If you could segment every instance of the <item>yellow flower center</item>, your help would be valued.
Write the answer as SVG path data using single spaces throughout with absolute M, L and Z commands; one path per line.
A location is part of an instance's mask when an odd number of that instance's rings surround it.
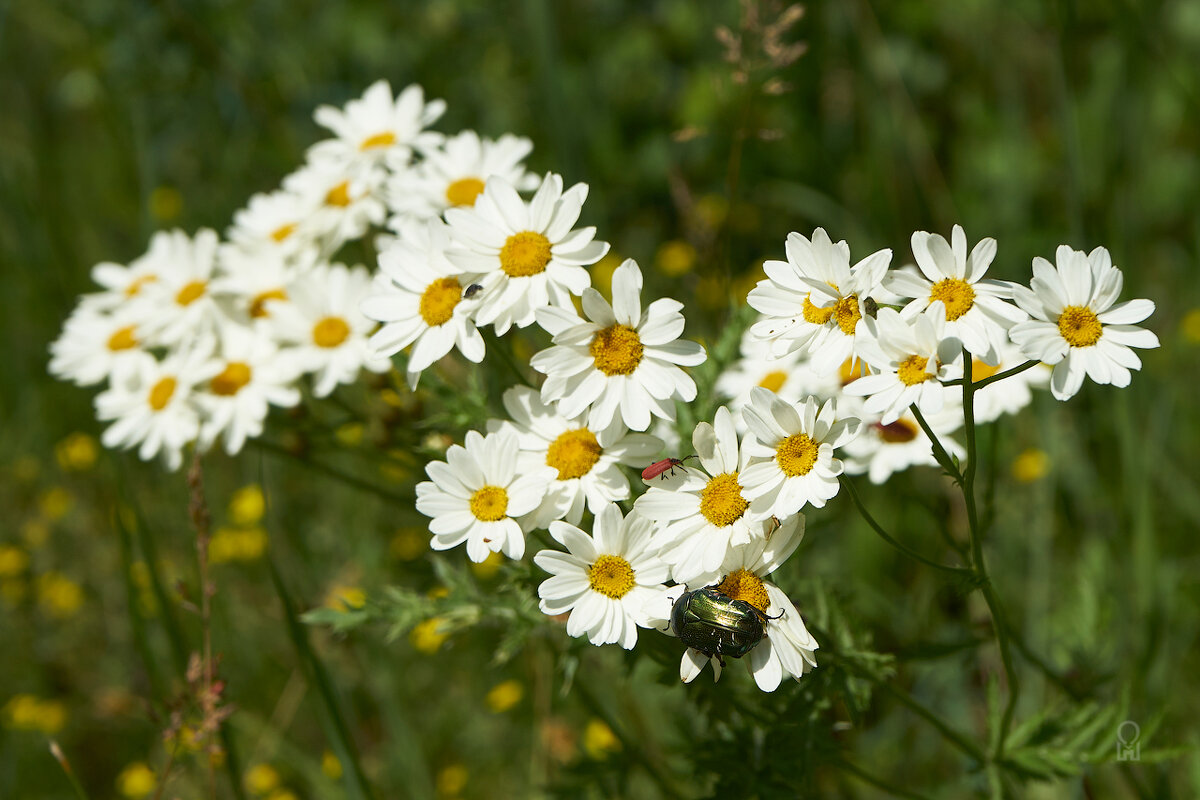
M 229 396 L 234 395 L 250 382 L 252 375 L 252 371 L 249 365 L 243 362 L 229 362 L 223 371 L 212 379 L 210 383 L 210 389 L 214 395 Z
M 935 377 L 926 371 L 928 359 L 917 355 L 909 355 L 900 365 L 898 369 L 898 376 L 901 382 L 908 386 L 917 385 Z
M 999 370 L 999 365 L 995 366 L 988 365 L 978 359 L 972 359 L 972 381 L 976 382 L 984 380 L 996 374 Z
M 610 555 L 600 555 L 588 570 L 589 585 L 595 591 L 612 599 L 620 599 L 635 587 L 635 573 L 629 562 L 620 556 Z
M 793 477 L 806 475 L 817 462 L 819 451 L 819 445 L 805 433 L 796 433 L 783 440 L 776 449 L 776 459 L 779 466 L 786 476 Z
M 627 375 L 633 373 L 642 359 L 644 348 L 636 331 L 619 323 L 597 332 L 589 346 L 589 353 L 593 357 L 596 368 L 608 376 L 619 375 Z
M 854 359 L 848 359 L 843 362 L 839 369 L 839 379 L 843 387 L 851 383 L 861 377 L 861 370 L 855 363 Z
M 917 438 L 919 428 L 913 423 L 903 419 L 900 419 L 886 425 L 879 423 L 874 424 L 882 441 L 889 444 L 900 444 L 910 442 Z
M 171 377 L 164 377 L 157 382 L 151 389 L 148 399 L 149 404 L 152 410 L 156 411 L 161 411 L 170 401 L 177 387 L 177 382 L 175 378 Z
M 349 181 L 344 181 L 328 191 L 325 197 L 325 204 L 330 206 L 345 207 L 349 205 L 352 201 L 349 192 Z
M 1097 315 L 1086 306 L 1067 306 L 1062 312 L 1058 320 L 1058 326 L 1061 336 L 1073 347 L 1087 347 L 1095 345 L 1102 335 L 1102 327 Z
M 503 271 L 510 277 L 526 277 L 538 274 L 544 271 L 551 258 L 551 246 L 549 240 L 542 234 L 530 231 L 524 231 L 508 237 L 500 252 L 500 260 Z
M 546 464 L 558 470 L 558 480 L 562 481 L 579 478 L 589 473 L 601 456 L 602 449 L 593 433 L 584 427 L 562 433 L 551 444 L 546 455 Z
M 743 568 L 739 568 L 727 575 L 723 581 L 715 587 L 717 591 L 733 599 L 745 601 L 759 610 L 765 613 L 770 606 L 770 600 L 762 579 L 753 573 Z
M 138 341 L 135 335 L 135 326 L 131 325 L 120 328 L 109 337 L 107 342 L 107 346 L 109 350 L 114 352 L 133 348 L 138 345 Z
M 342 344 L 348 337 L 350 330 L 349 326 L 341 317 L 329 316 L 321 319 L 314 325 L 312 333 L 314 344 L 324 348 L 334 348 Z
M 972 308 L 975 296 L 972 286 L 962 279 L 954 278 L 946 278 L 932 285 L 930 293 L 930 301 L 941 301 L 945 305 L 947 321 L 952 321 L 956 320 L 965 314 Z
M 435 281 L 428 286 L 422 294 L 419 305 L 419 312 L 422 318 L 428 326 L 433 327 L 441 326 L 451 319 L 455 308 L 462 298 L 462 286 L 456 278 L 446 277 Z
M 803 317 L 807 322 L 818 325 L 824 325 L 830 320 L 834 313 L 835 307 L 832 305 L 825 307 L 818 307 L 811 302 L 811 294 L 805 297 L 803 305 Z
M 296 223 L 288 223 L 277 228 L 271 232 L 270 237 L 277 243 L 281 243 L 294 233 L 297 227 Z
M 152 274 L 147 274 L 133 280 L 126 288 L 124 293 L 128 297 L 136 296 L 141 290 L 144 285 L 158 280 L 157 276 Z
M 700 512 L 710 523 L 717 527 L 725 527 L 740 519 L 750 503 L 741 496 L 741 487 L 737 481 L 738 473 L 733 472 L 719 475 L 711 479 L 701 493 Z
M 445 194 L 447 202 L 452 206 L 458 207 L 474 205 L 478 195 L 483 192 L 485 185 L 483 181 L 473 176 L 456 180 L 447 187 Z
M 787 373 L 783 371 L 777 370 L 767 374 L 759 381 L 758 386 L 777 393 L 782 387 L 786 381 L 787 377 Z
M 493 522 L 504 518 L 507 512 L 508 499 L 506 490 L 500 487 L 485 485 L 472 494 L 470 502 L 470 509 L 473 515 L 482 522 Z
M 393 145 L 397 140 L 395 133 L 389 131 L 375 134 L 364 139 L 360 145 L 360 150 L 364 151 L 379 147 L 387 147 Z
M 839 299 L 833 306 L 834 314 L 837 324 L 843 333 L 847 335 L 853 335 L 857 323 L 862 316 L 856 294 Z
M 254 318 L 259 318 L 268 317 L 270 313 L 266 305 L 270 300 L 286 300 L 287 296 L 286 291 L 282 287 L 261 292 L 252 299 L 249 310 L 250 316 Z
M 186 306 L 200 298 L 206 293 L 207 285 L 205 281 L 196 280 L 188 283 L 178 292 L 175 298 L 176 303 L 180 306 Z

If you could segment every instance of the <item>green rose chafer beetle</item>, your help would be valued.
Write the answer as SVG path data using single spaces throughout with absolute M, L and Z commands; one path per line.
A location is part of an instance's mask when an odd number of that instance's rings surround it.
M 725 657 L 740 658 L 757 646 L 766 635 L 766 625 L 770 617 L 749 602 L 732 598 L 710 586 L 683 593 L 673 604 L 669 622 L 671 630 L 684 644 L 710 657 L 715 656 L 723 666 Z

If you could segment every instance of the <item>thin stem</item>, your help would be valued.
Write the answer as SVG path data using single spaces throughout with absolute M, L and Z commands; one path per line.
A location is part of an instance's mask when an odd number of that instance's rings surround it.
M 1020 373 L 1037 366 L 1040 362 L 1036 360 L 1031 360 L 1022 364 L 991 376 L 987 378 L 974 382 L 974 392 L 991 384 Z M 966 378 L 964 378 L 950 380 L 941 382 L 943 386 L 956 386 L 963 385 Z
M 76 796 L 81 800 L 89 800 L 87 793 L 78 778 L 57 741 L 51 740 L 49 744 L 49 750 L 64 772 Z
M 924 800 L 925 796 L 887 783 L 881 779 L 872 775 L 856 765 L 846 760 L 839 758 L 832 762 L 833 766 L 846 772 L 864 782 L 893 796 L 905 798 L 912 800 Z
M 974 415 L 974 394 L 978 387 L 972 380 L 972 355 L 963 349 L 964 369 L 962 381 L 964 418 L 967 444 L 967 464 L 960 483 L 966 505 L 973 565 L 981 590 L 990 612 L 1008 688 L 1008 697 L 1001 721 L 1000 734 L 997 738 L 993 758 L 997 761 L 1002 760 L 1005 741 L 1012 722 L 1020 687 L 1014 667 L 1008 635 L 1008 628 L 999 599 L 988 573 L 982 546 L 983 532 L 979 523 L 974 491 L 974 481 L 977 470 L 977 453 L 976 430 Z
M 840 478 L 842 484 L 846 489 L 857 509 L 877 535 L 890 545 L 912 558 L 934 568 L 955 574 L 971 574 L 971 569 L 943 564 L 926 557 L 908 547 L 894 538 L 885 531 L 868 511 L 858 495 L 853 483 L 844 473 Z
M 213 692 L 213 668 L 211 626 L 211 599 L 213 591 L 209 579 L 207 552 L 210 538 L 210 517 L 203 491 L 203 477 L 200 451 L 196 450 L 187 478 L 190 494 L 189 514 L 196 532 L 195 545 L 200 585 L 200 601 L 202 644 L 203 692 L 201 698 L 201 706 L 206 723 L 216 718 L 218 701 Z M 208 764 L 209 797 L 215 800 L 216 792 L 215 763 L 210 753 Z
M 961 485 L 963 478 L 962 474 L 947 451 L 941 443 L 939 439 L 921 413 L 919 408 L 914 404 L 909 407 L 920 426 L 930 440 L 934 456 L 940 466 L 957 482 Z

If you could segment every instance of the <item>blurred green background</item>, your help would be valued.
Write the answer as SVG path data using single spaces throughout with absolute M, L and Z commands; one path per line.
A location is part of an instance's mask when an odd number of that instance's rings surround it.
M 1021 790 L 1039 797 L 1200 796 L 1196 727 L 1200 478 L 1193 370 L 1200 366 L 1200 4 L 1188 1 L 815 3 L 780 39 L 808 50 L 789 64 L 758 50 L 771 8 L 755 23 L 738 3 L 652 2 L 229 2 L 44 0 L 0 4 L 0 164 L 0 329 L 7 346 L 0 386 L 0 724 L 0 798 L 71 798 L 72 789 L 46 748 L 56 738 L 92 798 L 148 796 L 141 764 L 160 769 L 180 656 L 198 648 L 199 628 L 185 601 L 198 596 L 184 478 L 119 454 L 93 453 L 92 393 L 50 380 L 46 352 L 97 261 L 129 262 L 158 228 L 224 228 L 253 192 L 272 190 L 322 134 L 310 118 L 319 103 L 344 104 L 381 76 L 398 88 L 415 81 L 450 106 L 438 129 L 525 134 L 536 142 L 529 166 L 591 185 L 582 221 L 649 272 L 647 296 L 672 295 L 688 303 L 689 335 L 713 342 L 764 258 L 781 258 L 785 234 L 824 226 L 859 257 L 887 245 L 906 264 L 913 229 L 999 239 L 995 277 L 1027 281 L 1032 256 L 1104 244 L 1126 276 L 1125 298 L 1151 297 L 1159 308 L 1147 324 L 1163 340 L 1127 391 L 1089 385 L 1067 405 L 1047 397 L 983 434 L 996 517 L 988 542 L 994 580 L 1033 655 L 1017 662 L 1025 679 L 1018 719 L 1067 700 L 1126 703 L 1148 746 L 1181 752 L 1163 764 L 1107 765 Z M 336 638 L 320 627 L 309 631 L 376 796 L 432 798 L 748 795 L 881 796 L 838 763 L 854 762 L 921 796 L 962 797 L 984 785 L 928 725 L 884 692 L 855 710 L 834 702 L 818 732 L 788 723 L 822 686 L 839 687 L 837 667 L 826 664 L 800 689 L 760 697 L 732 674 L 718 686 L 673 687 L 676 649 L 661 641 L 652 660 L 581 647 L 537 634 L 502 665 L 492 659 L 505 630 L 486 625 L 442 640 L 427 628 L 389 643 L 379 625 Z M 247 797 L 349 797 L 323 704 L 272 585 L 264 543 L 301 609 L 354 606 L 396 584 L 424 592 L 437 586 L 416 513 L 270 451 L 248 449 L 239 459 L 210 458 L 206 486 L 226 555 L 217 565 L 213 637 L 235 711 L 231 731 Z M 981 738 L 983 683 L 999 667 L 954 643 L 988 637 L 987 611 L 971 596 L 882 546 L 841 500 L 809 516 L 810 537 L 780 578 L 808 618 L 842 645 L 895 655 L 895 684 Z M 419 414 L 421 398 L 382 398 L 377 385 L 341 393 L 363 419 L 327 418 L 335 433 L 310 441 L 309 459 L 409 493 L 414 473 L 355 454 L 388 445 L 383 419 Z M 936 548 L 936 525 L 962 526 L 961 511 L 932 469 L 866 491 L 868 501 L 905 539 Z M 481 597 L 512 579 L 511 571 L 467 570 L 460 558 L 454 575 Z M 164 796 L 205 797 L 207 768 L 192 758 Z M 437 433 L 459 438 L 473 419 L 442 414 Z M 727 722 L 761 734 L 714 746 Z M 263 486 L 272 508 L 259 515 L 247 485 Z M 788 781 L 756 785 L 764 761 Z M 560 693 L 566 663 L 577 664 L 572 692 Z M 744 36 L 740 58 L 716 30 Z M 222 767 L 218 796 L 232 796 Z

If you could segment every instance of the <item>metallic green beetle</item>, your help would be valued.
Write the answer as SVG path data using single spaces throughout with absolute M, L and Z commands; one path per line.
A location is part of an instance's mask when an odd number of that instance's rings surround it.
M 739 659 L 754 648 L 766 636 L 766 624 L 770 617 L 746 601 L 732 598 L 711 586 L 683 593 L 673 604 L 670 617 L 670 630 L 688 646 L 710 657 L 715 656 L 724 665 L 723 655 Z

